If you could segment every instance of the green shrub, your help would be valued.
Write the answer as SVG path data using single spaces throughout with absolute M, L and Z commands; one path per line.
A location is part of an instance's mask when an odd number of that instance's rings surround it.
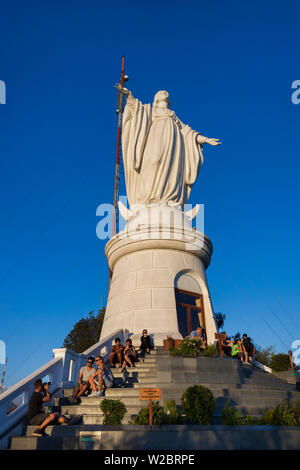
M 243 420 L 243 417 L 241 413 L 234 407 L 230 407 L 226 405 L 223 410 L 221 418 L 221 423 L 224 425 L 241 425 Z
M 168 417 L 168 424 L 172 425 L 183 424 L 183 419 L 181 414 L 175 402 L 175 400 L 170 400 L 165 403 L 166 414 Z
M 152 405 L 152 414 L 153 424 L 156 425 L 169 424 L 169 420 L 168 416 L 165 411 L 163 406 L 159 405 L 159 402 L 153 402 Z M 149 403 L 147 407 L 143 407 L 139 412 L 137 416 L 134 416 L 133 420 L 133 424 L 140 425 L 149 425 Z
M 285 371 L 289 369 L 290 367 L 290 362 L 289 355 L 287 354 L 280 353 L 278 354 L 272 353 L 270 361 L 270 367 L 271 367 L 273 371 L 278 372 Z
M 202 354 L 202 341 L 199 339 L 195 339 L 185 338 L 179 346 L 177 349 L 173 348 L 169 351 L 171 355 L 194 356 L 198 356 Z
M 238 426 L 243 425 L 259 425 L 264 424 L 261 419 L 250 416 L 252 415 L 243 416 L 239 410 L 238 410 L 234 407 L 230 407 L 226 405 L 222 413 L 221 421 L 223 425 L 234 425 Z
M 127 411 L 127 409 L 125 405 L 122 401 L 118 400 L 114 400 L 108 399 L 105 398 L 100 404 L 100 408 L 104 414 L 104 417 L 103 424 L 112 425 L 120 425 Z
M 207 388 L 199 385 L 196 385 L 187 389 L 182 396 L 182 407 L 186 415 L 188 420 L 193 424 L 210 424 L 216 404 L 215 400 L 211 391 Z
M 274 354 L 274 345 L 273 347 L 272 345 L 265 348 L 262 348 L 258 346 L 256 349 L 256 353 L 255 357 L 257 361 L 265 365 L 270 367 L 270 365 L 272 354 Z
M 254 416 L 248 415 L 247 416 L 243 418 L 242 425 L 260 425 L 264 424 L 262 420 L 263 419 L 252 417 Z
M 277 425 L 292 426 L 296 426 L 298 423 L 297 419 L 297 415 L 294 408 L 290 403 L 285 403 L 287 404 L 280 405 L 267 411 L 264 416 L 263 420 L 265 425 Z
M 214 345 L 208 345 L 206 349 L 204 351 L 204 356 L 209 357 L 215 357 L 219 354 L 219 350 L 217 345 L 213 344 Z
M 300 425 L 300 401 L 297 401 L 294 405 L 295 418 L 297 422 L 297 425 Z

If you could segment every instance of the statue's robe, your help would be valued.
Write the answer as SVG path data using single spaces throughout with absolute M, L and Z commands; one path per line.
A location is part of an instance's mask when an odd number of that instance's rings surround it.
M 183 125 L 172 110 L 155 107 L 153 109 L 149 103 L 144 105 L 138 100 L 129 95 L 123 116 L 122 147 L 127 194 L 130 207 L 143 204 L 167 203 L 171 205 L 183 206 L 187 202 L 192 187 L 196 180 L 203 162 L 202 146 L 196 140 L 199 132 L 194 131 L 187 125 Z

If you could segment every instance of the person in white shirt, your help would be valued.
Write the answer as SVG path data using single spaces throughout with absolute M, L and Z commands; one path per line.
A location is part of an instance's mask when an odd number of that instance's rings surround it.
M 82 395 L 85 393 L 90 391 L 90 384 L 89 380 L 90 376 L 94 374 L 95 373 L 95 369 L 93 366 L 95 360 L 92 356 L 88 358 L 86 366 L 81 368 L 80 371 L 79 375 L 78 382 L 75 386 L 73 394 L 73 398 L 77 399 Z

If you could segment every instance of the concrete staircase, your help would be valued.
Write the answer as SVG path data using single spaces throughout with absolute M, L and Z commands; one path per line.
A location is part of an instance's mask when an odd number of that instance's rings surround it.
M 244 414 L 250 414 L 254 416 L 261 416 L 268 409 L 285 401 L 295 401 L 300 400 L 300 393 L 295 391 L 295 386 L 264 372 L 253 366 L 244 366 L 240 362 L 229 359 L 209 358 L 204 357 L 192 358 L 173 357 L 161 349 L 155 349 L 145 360 L 123 374 L 119 369 L 112 369 L 117 387 L 106 390 L 106 398 L 121 399 L 127 407 L 127 413 L 123 421 L 123 425 L 128 425 L 143 406 L 148 403 L 139 400 L 139 389 L 146 387 L 158 387 L 162 389 L 162 397 L 161 404 L 173 398 L 180 406 L 182 393 L 189 387 L 198 383 L 211 389 L 216 399 L 216 407 L 212 424 L 220 424 L 222 411 L 226 403 L 237 408 Z M 78 449 L 80 431 L 102 431 L 111 428 L 107 426 L 103 427 L 103 415 L 99 406 L 104 397 L 83 397 L 80 404 L 76 405 L 70 404 L 69 398 L 72 394 L 72 390 L 64 389 L 60 397 L 56 397 L 52 411 L 59 411 L 66 416 L 70 416 L 78 414 L 82 415 L 82 423 L 72 426 L 48 426 L 46 431 L 50 438 L 38 438 L 31 435 L 37 426 L 25 426 L 22 437 L 12 437 L 11 442 L 11 449 Z

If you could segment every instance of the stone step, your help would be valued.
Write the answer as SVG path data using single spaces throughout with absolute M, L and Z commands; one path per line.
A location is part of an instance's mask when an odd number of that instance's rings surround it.
M 232 383 L 228 384 L 219 384 L 199 383 L 199 385 L 209 388 L 212 390 L 216 389 L 217 390 L 254 390 L 258 391 L 263 390 L 274 390 L 299 393 L 300 392 L 295 392 L 295 387 L 285 387 L 269 385 L 265 385 L 249 384 Z M 141 380 L 133 384 L 133 388 L 140 388 L 151 387 L 165 389 L 165 388 L 180 389 L 184 390 L 187 388 L 195 385 L 195 382 L 176 383 L 164 382 L 160 382 L 156 379 L 157 380 L 149 381 L 146 385 Z M 299 398 L 300 400 L 300 393 Z
M 61 414 L 66 415 L 81 415 L 96 414 L 101 412 L 100 405 L 100 400 L 105 397 L 99 397 L 98 399 L 99 401 L 92 404 L 84 405 L 61 406 L 61 411 L 60 409 Z M 145 406 L 145 401 L 141 401 L 132 397 L 130 399 L 126 399 L 122 400 L 126 407 L 128 412 L 137 413 L 141 407 Z
M 33 436 L 29 437 L 13 437 L 11 441 L 11 449 L 14 450 L 79 450 L 79 441 L 78 437 L 57 437 L 59 438 L 51 437 L 47 438 L 43 437 L 36 437 Z

